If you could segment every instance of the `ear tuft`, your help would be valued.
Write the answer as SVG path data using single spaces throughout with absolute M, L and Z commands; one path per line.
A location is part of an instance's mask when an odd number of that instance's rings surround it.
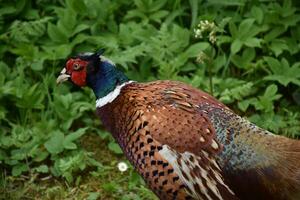
M 105 51 L 105 50 L 106 49 L 102 48 L 95 53 L 97 56 L 98 57 L 102 55 Z
M 101 49 L 94 53 L 90 52 L 81 53 L 76 56 L 78 58 L 89 61 L 94 60 L 95 60 L 99 59 L 101 55 L 105 52 L 105 49 L 101 48 L 103 49 Z

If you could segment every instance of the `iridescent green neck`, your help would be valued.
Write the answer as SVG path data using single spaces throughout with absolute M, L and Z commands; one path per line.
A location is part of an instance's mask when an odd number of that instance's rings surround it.
M 88 84 L 92 89 L 97 99 L 104 97 L 114 90 L 117 86 L 121 85 L 129 80 L 124 73 L 117 69 L 113 63 L 107 61 L 103 61 L 98 64 L 99 68 L 95 71 L 91 73 L 88 74 L 87 81 Z

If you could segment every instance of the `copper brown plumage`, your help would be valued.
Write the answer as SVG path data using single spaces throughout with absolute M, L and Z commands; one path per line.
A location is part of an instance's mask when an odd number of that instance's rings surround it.
M 300 141 L 274 135 L 258 127 L 235 114 L 223 104 L 204 92 L 182 83 L 171 81 L 158 81 L 147 83 L 130 82 L 120 73 L 110 61 L 96 57 L 92 65 L 82 66 L 87 74 L 86 84 L 93 89 L 97 98 L 97 112 L 106 128 L 110 131 L 119 143 L 125 154 L 150 187 L 160 199 L 199 199 L 204 200 L 259 199 L 297 199 L 300 194 Z M 108 73 L 112 73 L 109 79 L 102 80 L 101 72 L 108 78 Z M 79 59 L 90 60 L 89 56 L 80 56 Z M 108 90 L 104 94 L 98 91 Z M 72 75 L 72 70 L 66 74 Z M 100 74 L 94 77 L 95 72 Z
M 177 196 L 180 199 L 188 198 L 217 199 L 217 195 L 228 196 L 228 200 L 234 198 L 233 192 L 228 187 L 222 178 L 221 171 L 214 158 L 215 154 L 222 150 L 222 146 L 215 139 L 215 134 L 208 120 L 200 110 L 192 103 L 198 98 L 193 94 L 195 89 L 175 82 L 164 81 L 145 84 L 133 83 L 128 85 L 123 88 L 120 95 L 111 103 L 103 107 L 98 108 L 98 112 L 105 126 L 111 128 L 110 130 L 124 150 L 129 160 L 133 162 L 136 168 L 142 175 L 153 191 L 163 199 L 172 199 Z M 190 173 L 181 169 L 176 170 L 164 156 L 162 153 L 164 147 L 174 154 L 174 158 L 178 159 L 178 168 L 183 167 L 181 163 L 181 159 L 190 165 Z M 201 97 L 209 102 L 213 100 L 210 96 L 200 93 Z M 205 184 L 207 188 L 207 194 L 201 194 Z M 197 176 L 201 182 L 192 183 Z M 217 103 L 215 106 L 225 108 L 224 105 Z M 182 170 L 182 177 L 178 174 L 178 170 Z M 191 182 L 192 186 L 188 187 L 186 182 Z M 187 151 L 192 153 L 189 155 L 185 155 Z M 207 174 L 201 176 L 201 172 Z M 185 176 L 185 182 L 181 179 Z

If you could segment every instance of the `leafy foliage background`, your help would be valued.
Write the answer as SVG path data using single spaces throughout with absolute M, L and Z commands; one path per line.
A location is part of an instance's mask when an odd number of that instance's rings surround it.
M 147 81 L 159 79 L 170 79 L 183 81 L 211 93 L 241 115 L 247 117 L 256 124 L 275 133 L 293 137 L 300 137 L 300 21 L 299 2 L 290 0 L 279 1 L 215 0 L 206 1 L 198 0 L 181 1 L 155 0 L 136 0 L 132 1 L 120 0 L 17 0 L 13 1 L 0 1 L 0 162 L 2 170 L 1 186 L 6 187 L 7 177 L 20 177 L 24 175 L 43 177 L 50 175 L 65 180 L 70 184 L 80 184 L 82 173 L 87 173 L 99 178 L 111 170 L 117 161 L 124 158 L 118 155 L 122 153 L 110 135 L 104 131 L 94 113 L 95 107 L 94 96 L 89 89 L 78 90 L 66 84 L 58 87 L 55 83 L 56 76 L 64 65 L 66 58 L 79 52 L 96 50 L 100 48 L 106 48 L 106 56 L 113 60 L 131 78 L 138 81 Z M 142 199 L 150 198 L 140 179 L 132 170 L 123 181 L 103 180 L 107 183 L 102 188 L 107 192 L 113 193 L 110 199 L 132 190 L 139 194 L 127 193 L 122 199 L 138 198 Z M 216 42 L 212 42 L 209 37 L 212 30 L 203 33 L 202 37 L 196 38 L 194 32 L 199 22 L 206 20 L 217 25 L 213 31 Z M 89 138 L 99 138 L 103 141 L 102 146 L 97 146 L 93 149 L 85 148 L 84 143 Z M 102 155 L 110 153 L 112 162 L 104 163 L 95 154 L 95 148 L 104 149 Z M 98 192 L 89 194 L 89 199 L 95 199 L 102 195 Z M 129 181 L 132 186 L 123 191 L 121 185 Z

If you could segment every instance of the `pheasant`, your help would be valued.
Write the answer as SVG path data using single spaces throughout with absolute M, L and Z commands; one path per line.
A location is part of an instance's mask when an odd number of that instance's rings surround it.
M 161 199 L 180 199 L 221 200 L 249 199 L 253 200 L 292 199 L 300 199 L 300 141 L 273 134 L 258 127 L 236 114 L 226 106 L 208 94 L 181 82 L 162 80 L 145 83 L 139 83 L 128 79 L 123 72 L 117 69 L 114 63 L 102 55 L 103 51 L 92 53 L 82 53 L 68 59 L 65 66 L 57 79 L 57 84 L 68 80 L 80 87 L 88 86 L 92 89 L 96 97 L 96 110 L 104 126 L 114 137 L 121 147 L 126 156 L 154 193 Z

